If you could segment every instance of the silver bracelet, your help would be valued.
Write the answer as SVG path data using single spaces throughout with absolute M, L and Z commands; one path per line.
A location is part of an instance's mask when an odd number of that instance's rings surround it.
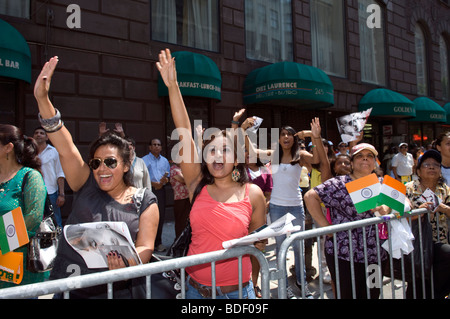
M 39 112 L 38 114 L 38 118 L 41 125 L 46 132 L 53 132 L 58 130 L 62 127 L 61 115 L 58 109 L 55 108 L 56 115 L 51 118 L 47 119 L 43 119 L 40 114 Z
M 47 132 L 45 133 L 53 133 L 58 131 L 64 126 L 64 122 L 61 120 L 60 119 L 59 123 L 50 130 L 46 129 L 43 129 Z

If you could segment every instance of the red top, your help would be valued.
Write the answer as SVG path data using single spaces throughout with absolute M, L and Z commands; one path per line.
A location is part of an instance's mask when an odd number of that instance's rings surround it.
M 252 215 L 252 206 L 249 197 L 249 184 L 247 184 L 244 199 L 238 202 L 226 203 L 218 202 L 211 197 L 205 185 L 197 197 L 190 213 L 190 221 L 192 229 L 192 240 L 189 246 L 188 256 L 223 249 L 222 242 L 242 237 L 248 235 L 248 230 Z M 238 284 L 238 258 L 234 258 L 216 262 L 216 286 L 226 286 Z M 211 263 L 189 267 L 186 270 L 191 277 L 196 281 L 204 285 L 212 286 L 211 273 Z M 249 256 L 243 256 L 242 261 L 243 282 L 249 281 L 251 273 L 251 262 Z

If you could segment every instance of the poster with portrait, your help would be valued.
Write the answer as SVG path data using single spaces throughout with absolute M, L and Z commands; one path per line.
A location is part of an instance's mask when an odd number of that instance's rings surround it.
M 136 250 L 127 225 L 123 222 L 94 222 L 92 223 L 86 223 L 70 225 L 66 225 L 63 232 L 66 240 L 75 251 L 82 256 L 88 268 L 108 268 L 108 264 L 107 255 L 111 252 L 115 252 L 121 256 L 129 266 L 140 264 L 142 263 Z
M 359 137 L 363 130 L 369 116 L 372 110 L 372 107 L 364 111 L 353 113 L 340 117 L 336 119 L 337 124 L 340 135 L 343 142 L 348 143 L 355 140 Z

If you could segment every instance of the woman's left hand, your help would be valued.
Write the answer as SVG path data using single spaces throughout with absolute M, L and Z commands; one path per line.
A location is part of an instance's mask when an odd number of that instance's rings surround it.
M 123 268 L 127 267 L 127 266 L 121 254 L 120 254 L 116 251 L 112 251 L 108 253 L 107 258 L 108 262 L 108 266 L 110 270 Z

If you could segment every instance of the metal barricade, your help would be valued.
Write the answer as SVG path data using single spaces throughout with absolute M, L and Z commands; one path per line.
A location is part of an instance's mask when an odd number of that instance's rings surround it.
M 216 281 L 215 270 L 215 262 L 232 258 L 238 258 L 239 264 L 239 297 L 242 298 L 242 257 L 245 255 L 253 255 L 258 261 L 260 265 L 261 283 L 261 291 L 263 299 L 269 299 L 270 294 L 269 265 L 263 253 L 254 247 L 250 246 L 242 246 L 224 250 L 216 251 L 184 257 L 165 260 L 136 266 L 113 270 L 92 274 L 78 276 L 74 276 L 67 278 L 20 286 L 10 288 L 0 289 L 0 299 L 9 299 L 32 298 L 44 295 L 63 293 L 65 298 L 68 298 L 71 290 L 107 284 L 108 299 L 113 299 L 113 291 L 112 287 L 114 282 L 132 279 L 135 278 L 146 277 L 146 298 L 151 299 L 151 275 L 177 269 L 181 270 L 181 297 L 185 299 L 186 283 L 185 268 L 206 263 L 211 263 L 212 267 L 212 276 L 213 288 Z M 212 289 L 212 298 L 216 297 L 216 289 Z
M 277 270 L 271 274 L 271 279 L 278 280 L 278 297 L 281 299 L 287 299 L 287 280 L 288 276 L 287 265 L 287 260 L 288 250 L 294 241 L 300 241 L 300 265 L 295 265 L 303 270 L 305 265 L 304 256 L 304 240 L 312 238 L 317 238 L 317 248 L 319 263 L 319 285 L 320 299 L 324 298 L 323 278 L 321 261 L 322 257 L 322 251 L 320 243 L 321 236 L 325 236 L 333 234 L 334 252 L 334 258 L 336 267 L 335 298 L 340 299 L 340 288 L 337 250 L 336 237 L 336 233 L 347 231 L 351 239 L 351 231 L 357 228 L 363 228 L 364 250 L 364 257 L 365 261 L 367 294 L 370 297 L 369 285 L 367 285 L 368 273 L 367 248 L 365 228 L 371 226 L 386 222 L 388 225 L 388 233 L 391 234 L 391 221 L 395 219 L 404 218 L 408 218 L 411 225 L 411 217 L 423 214 L 430 212 L 425 209 L 417 209 L 409 213 L 405 213 L 402 217 L 397 214 L 391 214 L 379 217 L 375 217 L 351 222 L 303 231 L 293 234 L 284 240 L 277 255 Z M 416 297 L 416 273 L 421 274 L 420 278 L 423 292 L 423 298 L 425 296 L 424 254 L 422 249 L 418 252 L 413 250 L 409 255 L 401 255 L 401 257 L 396 263 L 397 267 L 395 270 L 401 274 L 394 274 L 394 264 L 392 254 L 392 244 L 390 235 L 387 240 L 389 249 L 388 253 L 389 269 L 388 277 L 391 277 L 391 298 L 395 299 L 395 294 L 394 279 L 398 278 L 402 280 L 403 298 L 406 298 L 405 293 L 406 289 L 405 256 L 414 260 L 414 254 L 420 253 L 421 260 L 421 265 L 420 269 L 415 269 L 413 261 L 410 264 L 412 273 L 409 277 L 409 284 L 412 284 L 415 299 Z M 383 285 L 383 269 L 380 256 L 381 241 L 377 230 L 376 235 L 378 266 L 377 278 L 379 283 Z M 355 271 L 354 266 L 352 240 L 349 241 L 350 268 L 352 283 L 353 298 L 355 298 Z M 420 247 L 422 247 L 421 218 L 418 218 L 419 230 L 419 238 L 414 239 L 420 241 Z M 305 298 L 305 277 L 300 278 L 302 290 L 302 297 Z M 382 285 L 380 289 L 380 298 L 384 299 L 383 290 Z M 433 280 L 431 279 L 431 293 L 433 290 Z M 431 278 L 433 277 L 433 270 L 431 270 Z
M 365 227 L 371 226 L 386 222 L 391 233 L 391 221 L 400 217 L 394 214 L 390 214 L 380 217 L 375 217 L 347 223 L 303 231 L 293 234 L 284 240 L 277 254 L 277 269 L 270 269 L 268 261 L 263 253 L 252 246 L 244 246 L 185 257 L 169 259 L 157 262 L 98 273 L 72 277 L 10 288 L 0 289 L 0 299 L 31 298 L 46 295 L 64 293 L 64 298 L 69 298 L 69 292 L 72 290 L 107 284 L 107 297 L 113 299 L 113 283 L 134 278 L 146 277 L 146 298 L 151 299 L 151 275 L 178 269 L 181 273 L 181 297 L 185 299 L 186 283 L 186 276 L 185 269 L 192 266 L 211 263 L 212 286 L 216 284 L 215 263 L 219 261 L 238 257 L 239 265 L 239 297 L 242 298 L 242 259 L 244 255 L 253 255 L 260 264 L 261 286 L 262 299 L 270 299 L 270 280 L 278 281 L 278 298 L 286 300 L 288 275 L 287 266 L 287 257 L 290 246 L 296 241 L 300 241 L 300 268 L 304 269 L 304 239 L 317 238 L 318 265 L 321 269 L 322 250 L 320 244 L 320 237 L 333 234 L 334 249 L 336 253 L 336 233 L 344 231 L 348 232 L 350 237 L 352 230 L 363 227 L 364 241 L 365 267 L 368 268 Z M 419 269 L 415 269 L 414 263 L 410 262 L 411 268 L 408 283 L 412 285 L 414 294 L 413 298 L 416 298 L 416 289 L 421 289 L 422 296 L 425 297 L 424 254 L 423 249 L 413 251 L 408 255 L 404 255 L 396 262 L 397 268 L 394 267 L 392 252 L 392 241 L 388 237 L 388 247 L 389 273 L 383 275 L 392 278 L 391 290 L 392 298 L 395 298 L 394 279 L 402 279 L 403 298 L 405 298 L 406 277 L 405 256 L 414 260 L 414 254 L 420 254 L 421 262 Z M 400 218 L 409 218 L 429 212 L 425 209 L 416 209 Z M 319 268 L 319 286 L 320 298 L 324 299 L 323 274 Z M 381 247 L 381 241 L 376 231 L 378 267 L 381 267 L 380 253 Z M 335 283 L 336 291 L 336 298 L 340 299 L 339 269 L 335 269 L 337 274 Z M 355 283 L 353 258 L 351 261 L 352 289 L 355 298 Z M 423 240 L 421 230 L 421 219 L 418 217 L 419 231 L 419 239 L 420 247 L 423 247 Z M 382 285 L 383 271 L 377 271 L 378 281 Z M 433 292 L 433 270 L 431 270 L 431 295 Z M 350 256 L 353 256 L 353 247 L 349 244 Z M 212 289 L 212 298 L 216 298 L 216 289 Z M 305 279 L 302 275 L 301 286 L 305 287 Z M 382 286 L 380 292 L 380 298 L 384 298 Z M 333 257 L 337 266 L 337 254 Z M 301 296 L 305 297 L 304 287 Z M 366 271 L 366 283 L 369 276 Z M 366 294 L 370 294 L 368 286 Z M 421 275 L 416 277 L 416 273 Z

